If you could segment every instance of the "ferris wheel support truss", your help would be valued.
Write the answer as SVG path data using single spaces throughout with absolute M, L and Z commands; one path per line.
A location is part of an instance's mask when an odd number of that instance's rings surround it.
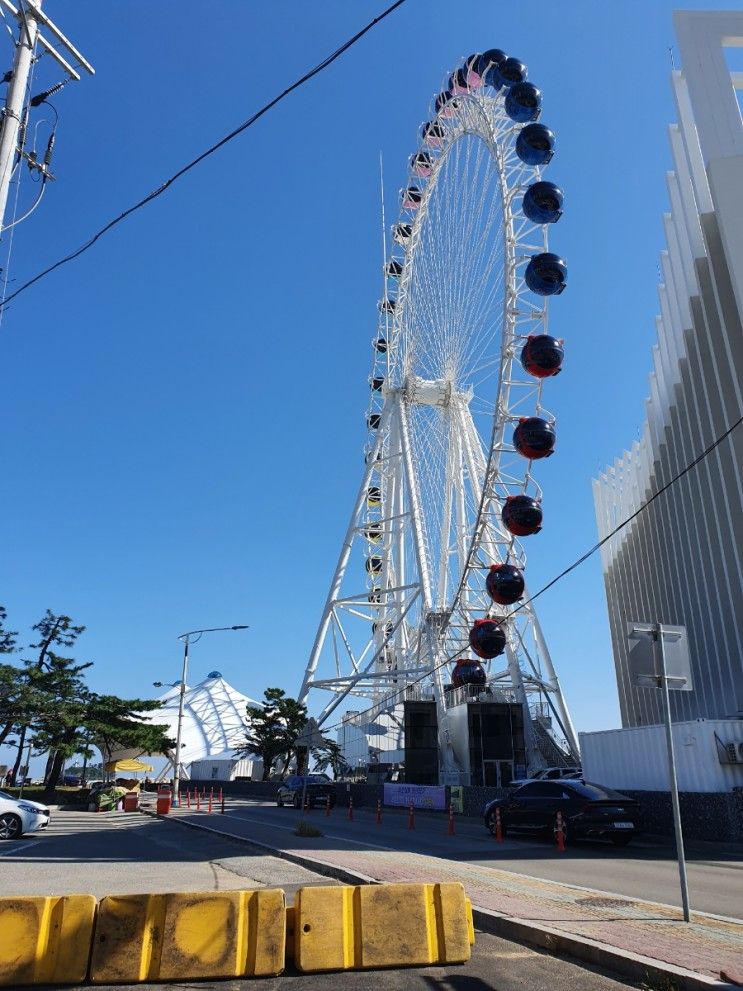
M 332 693 L 317 719 L 320 726 L 350 697 L 364 698 L 371 704 L 356 719 L 369 721 L 409 699 L 432 698 L 436 705 L 441 778 L 455 784 L 461 775 L 450 734 L 447 693 L 453 662 L 469 650 L 469 634 L 476 616 L 496 619 L 506 634 L 504 665 L 497 668 L 498 658 L 485 662 L 488 684 L 499 699 L 523 705 L 526 761 L 530 769 L 542 764 L 534 716 L 554 718 L 563 736 L 566 754 L 579 755 L 578 741 L 536 612 L 528 600 L 510 609 L 495 605 L 485 590 L 485 578 L 492 563 L 526 563 L 522 547 L 500 518 L 504 500 L 519 492 L 542 496 L 528 460 L 526 470 L 506 438 L 506 429 L 535 408 L 541 413 L 542 381 L 522 371 L 517 355 L 528 335 L 546 335 L 547 309 L 543 299 L 537 306 L 528 294 L 524 270 L 535 254 L 547 251 L 547 226 L 528 222 L 514 205 L 541 173 L 539 167 L 526 167 L 513 154 L 518 127 L 504 114 L 502 97 L 459 91 L 453 118 L 442 109 L 435 119 L 446 139 L 432 164 L 418 201 L 402 208 L 410 212 L 394 303 L 385 290 L 373 374 L 366 464 L 299 694 L 303 702 L 314 688 Z M 502 300 L 499 313 L 500 351 L 489 363 L 498 368 L 489 445 L 473 418 L 474 390 L 446 371 L 427 378 L 415 371 L 416 324 L 427 320 L 427 302 L 416 282 L 417 260 L 422 251 L 426 226 L 446 215 L 440 204 L 431 203 L 458 144 L 474 138 L 491 155 L 502 214 Z M 441 429 L 441 478 L 435 493 L 425 475 L 425 430 Z M 479 212 L 490 211 L 484 233 L 479 234 L 474 220 L 465 234 L 485 246 L 493 225 L 491 206 L 478 204 Z M 482 161 L 468 150 L 455 158 L 452 169 Z

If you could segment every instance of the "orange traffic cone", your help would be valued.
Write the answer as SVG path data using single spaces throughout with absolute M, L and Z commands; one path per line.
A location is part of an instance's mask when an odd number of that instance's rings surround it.
M 381 810 L 381 800 L 378 800 L 377 803 L 376 824 L 380 826 L 382 821 Z
M 561 811 L 558 810 L 556 814 L 556 823 L 555 830 L 558 852 L 565 852 L 565 842 L 563 820 Z
M 455 835 L 455 823 L 454 818 L 453 805 L 450 804 L 449 808 L 448 821 L 448 835 Z

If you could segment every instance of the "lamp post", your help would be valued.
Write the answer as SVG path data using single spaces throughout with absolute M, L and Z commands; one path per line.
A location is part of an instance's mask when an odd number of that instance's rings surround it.
M 179 705 L 177 725 L 176 750 L 172 783 L 172 805 L 176 808 L 179 804 L 179 785 L 180 781 L 182 726 L 184 710 L 184 700 L 188 667 L 189 647 L 191 642 L 196 643 L 204 633 L 210 632 L 233 631 L 249 629 L 248 625 L 235 625 L 221 628 L 209 628 L 189 631 L 176 637 L 184 643 L 184 652 L 179 694 Z M 162 682 L 154 682 L 155 687 L 162 687 Z

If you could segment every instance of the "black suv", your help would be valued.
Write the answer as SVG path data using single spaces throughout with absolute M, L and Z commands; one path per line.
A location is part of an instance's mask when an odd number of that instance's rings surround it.
M 496 808 L 500 809 L 502 833 L 519 830 L 538 833 L 542 832 L 552 834 L 555 826 L 557 812 L 561 811 L 565 839 L 580 837 L 594 837 L 607 838 L 617 846 L 626 846 L 634 836 L 643 831 L 639 803 L 622 794 L 597 784 L 570 779 L 530 781 L 513 791 L 507 799 L 498 799 L 487 804 L 484 811 L 485 826 L 494 834 L 496 830 Z
M 291 805 L 298 810 L 302 805 L 302 798 L 306 781 L 306 801 L 311 809 L 317 804 L 335 806 L 336 800 L 336 791 L 334 782 L 325 774 L 310 774 L 305 776 L 295 775 L 290 777 L 284 782 L 280 784 L 277 794 L 277 806 Z

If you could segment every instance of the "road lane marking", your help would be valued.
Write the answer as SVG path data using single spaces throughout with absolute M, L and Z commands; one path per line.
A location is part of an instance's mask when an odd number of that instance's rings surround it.
M 21 840 L 7 848 L 4 845 L 0 847 L 0 856 L 8 856 L 20 850 L 27 849 L 35 845 L 38 841 L 36 840 Z

